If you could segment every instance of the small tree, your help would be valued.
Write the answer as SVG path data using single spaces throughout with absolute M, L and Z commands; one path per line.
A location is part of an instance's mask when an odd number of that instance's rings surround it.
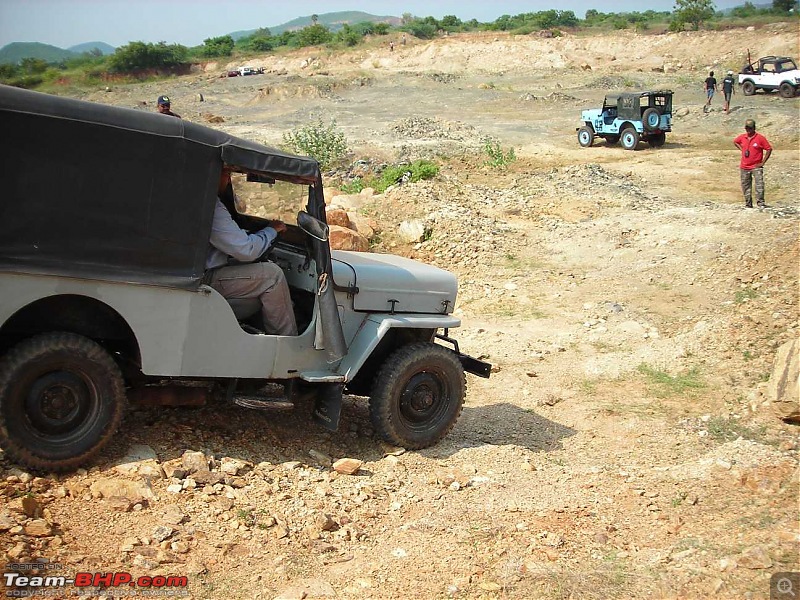
M 208 38 L 204 40 L 204 44 L 202 50 L 202 54 L 207 57 L 231 56 L 234 46 L 234 39 L 229 35 L 212 38 Z
M 346 137 L 338 130 L 335 120 L 326 126 L 320 118 L 317 123 L 313 123 L 299 129 L 283 133 L 283 140 L 290 150 L 299 154 L 311 156 L 319 162 L 321 168 L 325 169 L 345 156 L 348 151 Z
M 690 24 L 693 30 L 698 30 L 703 23 L 713 18 L 715 11 L 715 6 L 712 0 L 676 0 L 673 14 L 674 18 L 670 29 L 677 30 L 682 30 L 686 24 Z
M 315 24 L 304 28 L 297 32 L 296 43 L 302 47 L 318 45 L 324 44 L 331 41 L 333 36 L 329 29 L 324 26 L 319 24 Z
M 797 11 L 798 5 L 798 0 L 773 0 L 772 6 L 775 13 L 780 14 L 789 14 L 793 10 Z

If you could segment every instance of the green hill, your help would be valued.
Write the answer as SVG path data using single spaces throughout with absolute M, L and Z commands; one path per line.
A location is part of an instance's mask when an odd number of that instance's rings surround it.
M 75 56 L 75 53 L 51 45 L 35 42 L 13 42 L 0 49 L 0 64 L 19 64 L 24 58 L 34 58 L 43 60 L 47 62 L 58 62 Z
M 344 23 L 351 24 L 362 22 L 385 22 L 395 25 L 399 25 L 401 21 L 400 17 L 388 16 L 379 16 L 359 11 L 341 11 L 329 13 L 318 14 L 318 24 L 323 25 L 334 31 L 340 29 Z M 268 27 L 272 35 L 278 35 L 287 30 L 296 30 L 312 25 L 312 20 L 310 15 L 303 17 L 299 17 L 280 25 Z M 254 33 L 256 29 L 233 32 L 229 34 L 235 40 L 248 36 Z
M 114 54 L 115 48 L 107 43 L 96 41 L 92 42 L 88 42 L 69 47 L 68 50 L 74 53 L 79 54 L 90 52 L 96 48 L 104 55 Z

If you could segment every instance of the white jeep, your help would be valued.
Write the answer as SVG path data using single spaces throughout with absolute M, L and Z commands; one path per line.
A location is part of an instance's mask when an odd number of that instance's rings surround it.
M 742 88 L 744 95 L 749 96 L 755 94 L 757 90 L 773 91 L 778 90 L 780 95 L 785 98 L 793 98 L 800 90 L 800 71 L 793 59 L 788 57 L 766 56 L 744 67 L 738 76 L 738 81 Z

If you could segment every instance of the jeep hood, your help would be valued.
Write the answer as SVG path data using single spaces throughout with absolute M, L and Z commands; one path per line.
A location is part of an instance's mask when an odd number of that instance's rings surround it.
M 406 258 L 393 255 L 344 251 L 332 251 L 334 282 L 338 289 L 353 288 L 353 309 L 359 311 L 409 313 L 448 314 L 453 311 L 457 293 L 457 279 L 455 275 L 442 269 Z

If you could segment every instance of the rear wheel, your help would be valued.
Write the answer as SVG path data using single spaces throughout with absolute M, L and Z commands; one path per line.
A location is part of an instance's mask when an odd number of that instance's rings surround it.
M 661 115 L 657 108 L 650 107 L 645 110 L 642 117 L 643 123 L 644 128 L 648 131 L 654 131 L 658 129 L 660 125 Z
M 651 147 L 660 147 L 664 145 L 666 139 L 666 135 L 663 131 L 657 134 L 653 134 L 649 136 L 648 141 Z
M 0 442 L 9 458 L 30 468 L 52 471 L 62 471 L 76 468 L 94 456 L 113 436 L 123 416 L 126 402 L 122 374 L 111 356 L 99 345 L 90 339 L 70 333 L 50 333 L 24 340 L 11 349 L 0 362 Z
M 438 442 L 452 429 L 462 410 L 466 387 L 464 370 L 456 354 L 448 349 L 432 343 L 412 343 L 402 347 L 389 356 L 377 374 L 370 399 L 370 414 L 373 426 L 382 438 L 393 444 L 410 449 L 418 449 L 428 447 Z
M 745 96 L 750 96 L 754 94 L 756 90 L 754 82 L 748 80 L 742 83 L 742 91 Z
M 621 143 L 623 147 L 627 150 L 634 150 L 638 144 L 640 139 L 639 133 L 633 128 L 629 127 L 622 132 L 621 137 Z
M 779 93 L 781 97 L 786 98 L 791 98 L 795 96 L 795 89 L 793 85 L 787 82 L 783 82 L 779 87 Z
M 582 147 L 590 147 L 593 143 L 595 135 L 593 130 L 589 126 L 584 126 L 579 129 L 577 134 L 579 143 Z

